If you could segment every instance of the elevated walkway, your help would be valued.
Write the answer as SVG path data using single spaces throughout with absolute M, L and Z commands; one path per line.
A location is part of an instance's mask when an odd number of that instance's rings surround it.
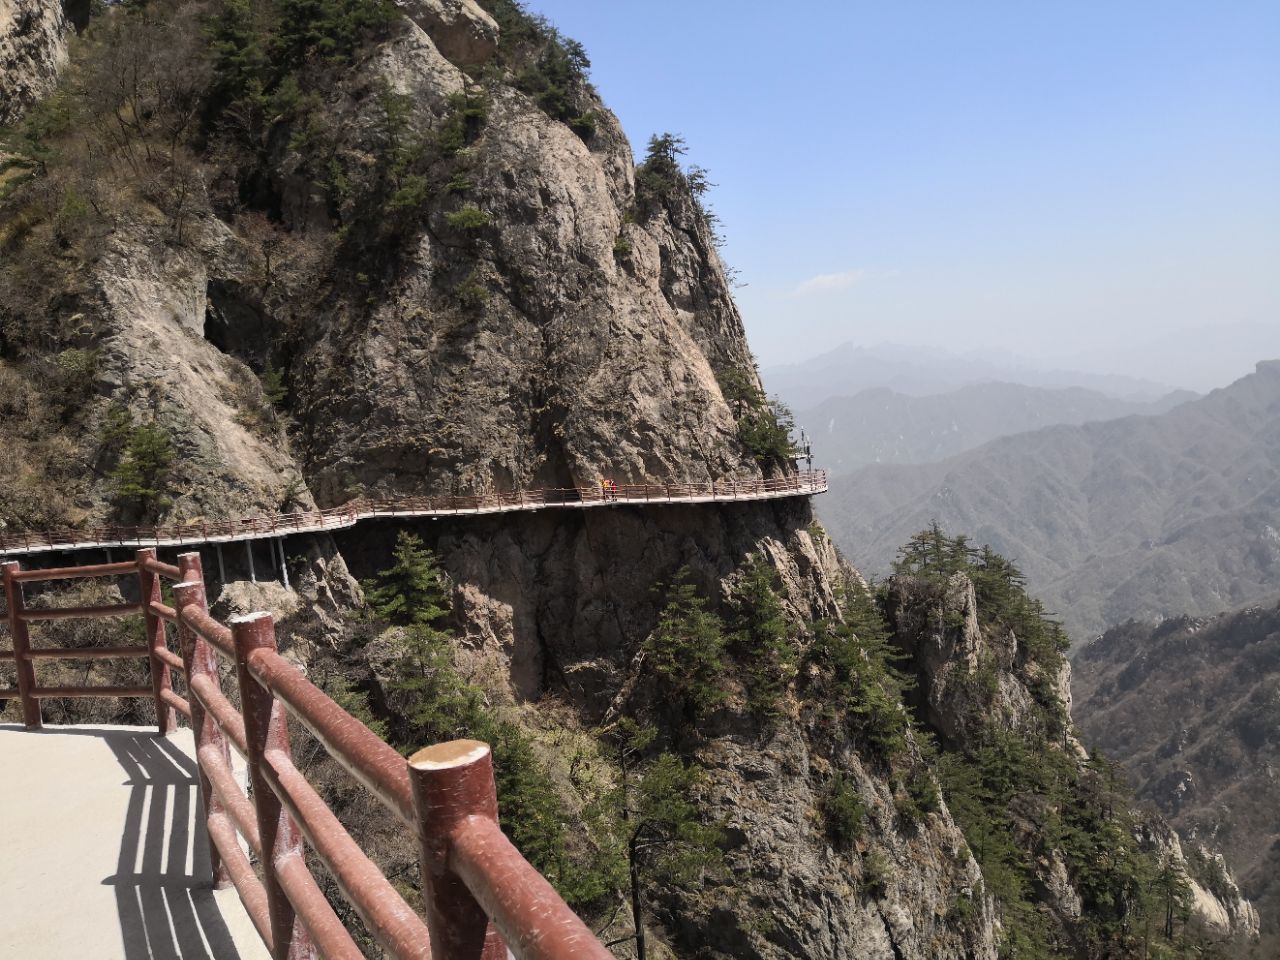
M 645 506 L 744 502 L 810 496 L 828 491 L 826 470 L 809 470 L 764 480 L 724 480 L 693 483 L 660 483 L 525 490 L 479 494 L 375 499 L 363 498 L 338 507 L 321 510 L 168 526 L 110 527 L 23 532 L 0 534 L 0 557 L 86 549 L 188 547 L 325 532 L 349 528 L 364 520 L 379 518 L 436 518 L 561 509 L 584 509 L 624 505 Z
M 0 770 L 5 771 L 0 804 L 0 956 L 33 960 L 162 960 L 268 960 L 270 956 L 233 887 L 215 892 L 212 887 L 191 730 L 184 728 L 162 738 L 151 728 L 112 726 L 52 726 L 30 732 L 17 725 L 0 725 Z

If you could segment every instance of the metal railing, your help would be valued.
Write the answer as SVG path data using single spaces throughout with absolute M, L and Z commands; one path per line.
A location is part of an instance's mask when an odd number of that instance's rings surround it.
M 266 612 L 237 617 L 227 627 L 209 615 L 199 553 L 182 553 L 177 566 L 157 562 L 154 549 L 141 549 L 132 562 L 25 571 L 14 561 L 2 565 L 13 651 L 0 654 L 17 666 L 17 689 L 0 691 L 0 699 L 20 699 L 27 728 L 41 727 L 40 700 L 53 697 L 153 697 L 160 735 L 174 731 L 181 714 L 192 726 L 215 885 L 234 885 L 257 931 L 276 960 L 323 956 L 337 960 L 364 956 L 325 897 L 304 859 L 304 843 L 323 864 L 378 944 L 392 957 L 449 960 L 500 960 L 508 955 L 535 960 L 611 957 L 607 950 L 505 836 L 499 825 L 491 752 L 487 744 L 464 740 L 428 746 L 407 760 L 320 690 L 277 651 L 274 622 Z M 358 845 L 292 760 L 287 725 L 291 718 L 302 725 L 414 835 L 419 851 L 426 920 L 425 924 Z M 52 650 L 31 648 L 28 623 L 39 620 L 139 615 L 145 617 L 146 645 Z M 40 581 L 124 575 L 139 577 L 140 602 L 95 607 L 41 608 L 26 606 L 22 585 Z M 35 662 L 49 658 L 105 659 L 148 658 L 150 686 L 41 687 L 36 680 Z M 222 690 L 218 658 L 234 663 L 241 705 L 238 711 Z M 232 772 L 231 747 L 246 759 L 251 790 L 246 795 Z M 162 603 L 162 579 L 173 580 L 174 608 Z M 175 624 L 181 655 L 169 650 L 167 626 Z M 186 697 L 173 690 L 174 673 L 185 677 Z M 256 871 L 241 838 L 258 862 Z
M 758 480 L 723 480 L 694 483 L 652 483 L 527 490 L 478 494 L 387 498 L 363 498 L 332 508 L 232 520 L 160 526 L 100 527 L 0 534 L 0 555 L 26 554 L 58 550 L 121 547 L 167 547 L 257 539 L 348 528 L 365 519 L 399 517 L 437 517 L 538 510 L 552 508 L 586 508 L 622 504 L 667 504 L 746 501 L 821 494 L 828 489 L 826 470 L 817 470 Z

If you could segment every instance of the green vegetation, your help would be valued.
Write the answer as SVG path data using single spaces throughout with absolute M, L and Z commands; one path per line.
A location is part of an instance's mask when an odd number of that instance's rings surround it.
M 1187 956 L 1176 928 L 1185 923 L 1186 885 L 1178 869 L 1136 839 L 1143 833 L 1118 768 L 1097 754 L 1084 763 L 1063 743 L 1070 722 L 1056 692 L 1055 680 L 1067 645 L 1062 630 L 1026 592 L 1024 578 L 1014 565 L 987 547 L 975 550 L 964 536 L 950 538 L 935 525 L 914 537 L 901 551 L 895 568 L 898 575 L 918 579 L 937 592 L 955 574 L 964 574 L 974 582 L 979 624 L 990 636 L 1013 630 L 1019 645 L 1013 672 L 1034 695 L 1030 722 L 1014 733 L 998 721 L 978 717 L 978 731 L 940 755 L 935 767 L 944 798 L 981 867 L 987 891 L 996 898 L 1004 929 L 1001 957 L 1034 959 L 1073 956 L 1082 937 L 1090 957 Z M 1039 873 L 1054 850 L 1064 859 L 1070 881 L 1083 900 L 1083 915 L 1071 931 L 1064 930 L 1042 907 Z M 968 686 L 982 704 L 994 697 L 998 688 L 997 667 L 988 653 Z M 928 809 L 936 801 L 923 777 L 909 782 L 897 802 L 902 813 Z
M 889 630 L 875 595 L 860 583 L 853 583 L 845 592 L 841 619 L 816 623 L 813 642 L 808 652 L 809 661 L 822 670 L 821 692 L 810 696 L 811 701 L 820 703 L 830 721 L 843 724 L 889 766 L 910 756 L 912 717 L 903 705 L 913 682 L 896 667 L 902 656 L 892 644 Z
M 828 836 L 840 848 L 850 848 L 864 833 L 867 808 L 856 787 L 842 772 L 837 771 L 828 787 L 823 800 L 821 811 Z
M 454 665 L 451 636 L 440 628 L 450 610 L 449 596 L 436 559 L 417 537 L 403 532 L 398 536 L 391 566 L 380 573 L 377 581 L 367 585 L 367 599 L 374 613 L 389 622 L 406 625 L 394 641 L 386 691 L 386 715 L 377 718 L 392 744 L 408 753 L 430 743 L 467 737 L 490 743 L 493 753 L 502 826 L 519 849 L 556 887 L 570 903 L 583 906 L 605 895 L 616 883 L 617 866 L 609 862 L 608 845 L 571 842 L 573 817 L 535 750 L 532 739 L 515 720 L 505 718 L 490 707 L 483 690 L 463 677 Z M 364 713 L 368 703 L 343 685 L 338 691 Z
M 375 615 L 392 624 L 429 626 L 438 622 L 447 614 L 449 605 L 447 589 L 442 581 L 439 566 L 433 554 L 424 547 L 420 538 L 406 531 L 399 531 L 393 551 L 391 566 L 378 572 L 377 580 L 365 583 L 366 602 Z
M 473 205 L 467 205 L 456 211 L 448 213 L 445 219 L 451 229 L 470 232 L 479 231 L 489 226 L 492 222 L 492 218 L 488 213 Z
M 721 828 L 704 822 L 694 796 L 705 775 L 700 769 L 669 752 L 654 749 L 656 730 L 625 718 L 599 732 L 599 756 L 594 760 L 580 747 L 570 767 L 569 781 L 579 794 L 554 779 L 533 738 L 510 709 L 494 708 L 481 688 L 461 674 L 454 660 L 454 638 L 442 628 L 449 613 L 449 593 L 436 559 L 415 535 L 400 533 L 390 565 L 365 587 L 369 607 L 383 622 L 402 625 L 393 637 L 383 704 L 375 711 L 366 695 L 341 678 L 325 685 L 341 704 L 386 735 L 391 743 L 407 752 L 432 742 L 464 737 L 483 740 L 492 746 L 502 826 L 528 860 L 547 876 L 569 903 L 591 915 L 602 915 L 627 898 L 639 917 L 645 888 L 656 882 L 680 885 L 695 882 L 720 862 Z M 686 590 L 677 589 L 670 633 L 693 622 L 695 633 L 704 634 L 709 625 L 700 601 Z M 637 927 L 633 934 L 640 954 L 644 952 L 643 932 Z M 585 772 L 573 773 L 585 761 Z
M 735 659 L 741 664 L 748 705 L 757 716 L 766 719 L 775 719 L 779 714 L 782 700 L 797 671 L 797 651 L 777 589 L 777 572 L 765 559 L 757 558 L 748 564 L 730 599 L 731 629 L 727 644 Z
M 722 395 L 736 418 L 739 440 L 761 465 L 787 464 L 794 460 L 797 451 L 790 438 L 794 428 L 794 418 L 789 408 L 777 398 L 767 398 L 755 379 L 738 367 L 719 369 L 716 374 Z
M 980 625 L 992 631 L 1011 631 L 1017 636 L 1019 661 L 1027 685 L 1041 709 L 1040 718 L 1054 738 L 1061 738 L 1069 724 L 1065 708 L 1057 697 L 1053 683 L 1061 668 L 1070 641 L 1061 625 L 1047 615 L 1041 602 L 1027 593 L 1025 577 L 1014 564 L 987 546 L 975 550 L 965 536 L 948 537 L 936 523 L 910 540 L 900 551 L 894 566 L 895 573 L 920 578 L 940 585 L 957 572 L 969 576 L 974 586 Z M 993 673 L 983 688 L 994 694 Z
M 167 508 L 170 471 L 176 455 L 169 433 L 156 423 L 125 427 L 126 434 L 122 458 L 111 474 L 110 479 L 115 496 L 122 503 L 134 506 L 144 513 L 160 512 Z
M 667 595 L 667 601 L 654 631 L 645 641 L 642 648 L 647 667 L 660 677 L 690 720 L 698 720 L 725 701 L 724 679 L 727 666 L 724 624 L 688 579 L 690 572 L 686 569 L 679 572 Z
M 620 826 L 624 843 L 633 920 L 633 935 L 613 943 L 634 939 L 638 959 L 645 960 L 647 946 L 643 926 L 643 890 L 656 881 L 679 886 L 689 886 L 720 865 L 723 830 L 718 825 L 705 823 L 693 794 L 706 777 L 702 770 L 665 751 L 652 756 L 650 750 L 658 731 L 625 718 L 604 731 L 606 740 L 611 745 L 618 772 L 616 786 L 606 798 L 611 820 Z
M 517 0 L 480 0 L 481 5 L 494 17 L 500 27 L 499 66 L 508 69 L 515 87 L 530 95 L 544 112 L 554 119 L 566 123 L 585 141 L 596 132 L 597 117 L 591 106 L 594 96 L 587 78 L 590 63 L 582 44 L 565 37 L 544 17 L 530 14 Z

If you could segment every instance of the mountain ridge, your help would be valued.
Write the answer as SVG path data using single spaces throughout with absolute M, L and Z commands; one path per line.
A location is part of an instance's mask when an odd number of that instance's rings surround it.
M 1280 560 L 1280 374 L 1280 361 L 1261 361 L 1253 374 L 1161 415 L 1049 428 L 1003 438 L 936 464 L 917 466 L 879 465 L 836 477 L 820 512 L 836 540 L 859 567 L 874 575 L 888 571 L 899 543 L 935 520 L 947 529 L 987 542 L 1022 566 L 1032 586 L 1065 621 L 1076 639 L 1083 639 L 1127 618 L 1179 612 L 1205 615 L 1263 598 Z
M 1000 381 L 968 384 L 953 391 L 920 397 L 896 392 L 888 387 L 872 387 L 850 397 L 833 397 L 812 408 L 795 411 L 796 422 L 807 427 L 814 438 L 820 464 L 840 473 L 872 463 L 928 463 L 947 458 L 997 438 L 1057 424 L 1072 425 L 1127 416 L 1160 414 L 1199 395 L 1179 389 L 1153 401 L 1122 400 L 1082 387 L 1047 388 Z

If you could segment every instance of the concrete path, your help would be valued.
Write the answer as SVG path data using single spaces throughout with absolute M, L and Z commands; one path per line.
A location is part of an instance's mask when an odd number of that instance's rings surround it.
M 196 783 L 192 733 L 186 728 L 165 739 L 144 728 L 113 726 L 51 726 L 34 733 L 9 724 L 0 729 L 0 956 L 32 960 L 190 960 L 270 960 L 234 889 L 212 891 L 209 876 L 208 849 Z

